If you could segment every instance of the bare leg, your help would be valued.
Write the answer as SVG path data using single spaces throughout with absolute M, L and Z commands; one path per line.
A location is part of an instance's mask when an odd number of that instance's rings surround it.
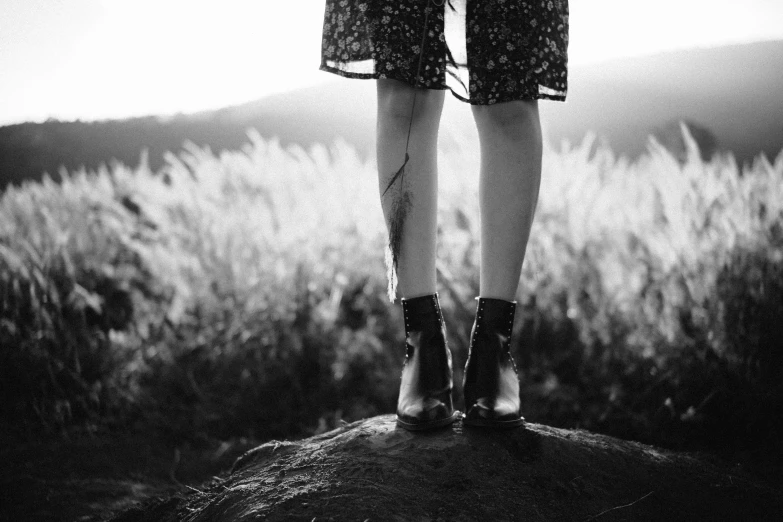
M 436 293 L 436 274 L 435 270 L 437 219 L 437 143 L 439 122 L 446 91 L 417 89 L 413 113 L 410 139 L 408 147 L 409 161 L 405 169 L 404 181 L 412 195 L 412 205 L 405 221 L 398 265 L 398 280 L 397 297 L 409 298 Z M 379 189 L 382 194 L 393 176 L 403 164 L 412 106 L 414 101 L 414 88 L 401 81 L 380 78 L 377 82 L 377 161 L 379 173 Z M 390 222 L 392 205 L 400 183 L 399 178 L 381 200 L 387 228 Z
M 537 101 L 513 101 L 485 106 L 471 106 L 479 134 L 481 157 L 481 167 L 479 188 L 481 241 L 480 270 L 480 296 L 510 300 L 514 300 L 519 282 L 523 261 L 538 198 L 541 174 L 542 140 Z

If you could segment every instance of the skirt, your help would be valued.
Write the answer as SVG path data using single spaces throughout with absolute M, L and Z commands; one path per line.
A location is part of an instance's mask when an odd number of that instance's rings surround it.
M 427 89 L 450 89 L 455 97 L 470 104 L 485 105 L 515 100 L 547 99 L 565 101 L 567 89 L 568 0 L 326 0 L 323 28 L 320 70 L 350 78 L 371 79 L 391 78 Z

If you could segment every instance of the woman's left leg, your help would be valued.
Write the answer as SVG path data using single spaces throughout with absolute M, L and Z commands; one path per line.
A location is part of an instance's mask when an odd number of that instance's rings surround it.
M 541 129 L 537 101 L 513 101 L 484 106 L 471 106 L 480 138 L 481 164 L 479 190 L 481 243 L 480 272 L 480 296 L 513 300 L 518 287 L 522 266 L 538 199 L 541 175 L 542 151 Z
M 516 303 L 514 299 L 519 282 L 521 269 L 537 203 L 540 183 L 542 144 L 537 101 L 515 101 L 486 106 L 472 106 L 479 133 L 481 153 L 480 194 L 481 259 L 480 276 L 480 291 L 464 377 L 464 390 L 466 415 L 464 421 L 467 425 L 491 427 L 515 427 L 524 423 L 520 411 L 519 383 L 516 368 L 510 350 Z

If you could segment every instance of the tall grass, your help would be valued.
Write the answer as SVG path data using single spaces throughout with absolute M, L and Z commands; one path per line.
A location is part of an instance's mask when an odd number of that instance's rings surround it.
M 215 153 L 192 146 L 169 158 L 160 172 L 116 164 L 93 173 L 65 173 L 61 184 L 46 180 L 7 190 L 0 201 L 0 370 L 5 401 L 1 416 L 29 429 L 144 421 L 181 435 L 281 437 L 316 432 L 344 420 L 393 411 L 404 349 L 401 310 L 386 300 L 383 258 L 386 241 L 374 164 L 362 163 L 347 144 L 286 149 L 251 132 L 244 150 Z M 520 364 L 526 417 L 534 421 L 586 428 L 675 447 L 721 446 L 735 452 L 780 440 L 783 399 L 783 154 L 772 164 L 762 157 L 745 169 L 725 154 L 705 163 L 685 130 L 690 152 L 682 163 L 653 141 L 643 159 L 631 163 L 588 137 L 581 145 L 546 149 L 541 194 L 519 290 L 514 352 Z M 442 142 L 440 165 L 438 280 L 451 345 L 455 353 L 455 382 L 460 382 L 478 282 L 478 150 L 475 140 L 456 135 Z

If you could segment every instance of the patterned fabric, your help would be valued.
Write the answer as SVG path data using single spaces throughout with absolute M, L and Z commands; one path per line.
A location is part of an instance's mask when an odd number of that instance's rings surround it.
M 450 89 L 458 99 L 472 104 L 486 105 L 513 100 L 548 99 L 564 101 L 567 89 L 568 1 L 561 0 L 326 0 L 322 39 L 322 60 L 320 69 L 346 77 L 369 79 L 390 78 L 432 89 Z

